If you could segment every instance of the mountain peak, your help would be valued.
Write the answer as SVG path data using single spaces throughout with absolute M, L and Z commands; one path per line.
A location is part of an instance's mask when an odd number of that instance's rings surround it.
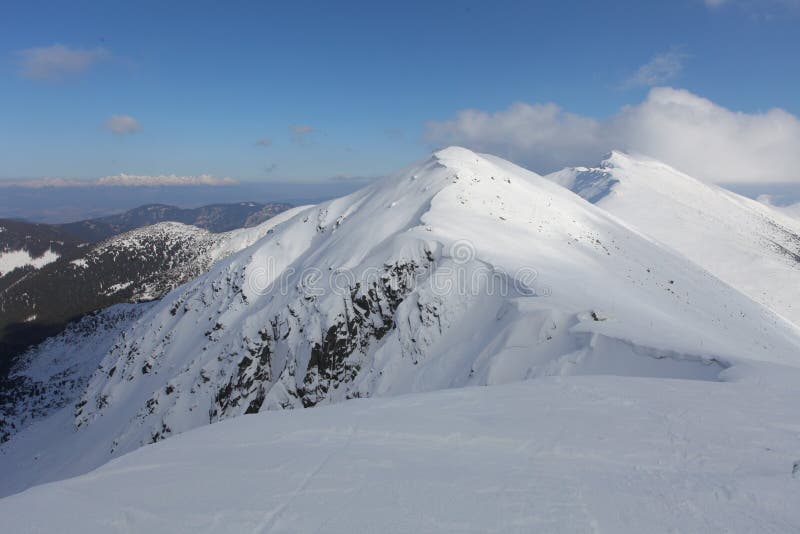
M 460 146 L 451 146 L 437 151 L 432 154 L 431 158 L 438 163 L 446 167 L 457 170 L 462 168 L 473 167 L 485 160 L 482 155 L 471 150 Z
M 616 166 L 625 164 L 636 160 L 637 159 L 625 152 L 620 150 L 614 149 L 604 155 L 599 166 L 603 168 Z
M 650 157 L 615 150 L 610 153 L 597 168 L 568 168 L 546 176 L 552 181 L 568 189 L 678 251 L 719 278 L 740 289 L 755 300 L 779 312 L 796 324 L 800 324 L 800 309 L 794 305 L 800 296 L 797 284 L 785 284 L 797 274 L 800 255 L 800 225 L 775 210 L 715 185 L 704 182 Z M 751 263 L 754 257 L 763 265 L 768 265 L 772 276 L 754 277 L 749 270 L 739 267 Z
M 670 169 L 676 173 L 679 172 L 668 165 L 658 160 L 646 155 L 638 153 L 631 153 L 618 149 L 614 149 L 605 155 L 599 164 L 599 168 L 625 168 L 636 165 L 656 166 Z
M 436 151 L 432 155 L 437 159 L 461 159 L 478 157 L 478 154 L 471 150 L 457 145 L 453 145 Z

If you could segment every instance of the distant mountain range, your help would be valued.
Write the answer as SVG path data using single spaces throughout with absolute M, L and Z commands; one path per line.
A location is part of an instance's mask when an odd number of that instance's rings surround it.
M 215 261 L 233 251 L 225 244 L 246 243 L 260 235 L 259 225 L 291 206 L 283 203 L 245 203 L 222 204 L 186 209 L 163 205 L 148 205 L 112 216 L 59 225 L 38 224 L 6 219 L 0 220 L 0 379 L 16 354 L 25 348 L 61 331 L 67 323 L 88 313 L 117 303 L 151 300 L 203 272 Z
M 188 209 L 162 204 L 152 204 L 143 206 L 115 215 L 58 225 L 58 227 L 82 240 L 96 242 L 127 231 L 165 221 L 178 222 L 215 232 L 224 232 L 240 228 L 253 227 L 292 206 L 285 203 L 275 203 L 263 204 L 251 202 L 243 202 L 234 204 L 217 204 Z

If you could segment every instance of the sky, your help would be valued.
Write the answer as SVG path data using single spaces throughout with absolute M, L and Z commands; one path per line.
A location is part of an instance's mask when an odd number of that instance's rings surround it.
M 567 1 L 286 2 L 80 2 L 7 1 L 0 4 L 0 179 L 8 181 L 48 180 L 153 179 L 276 182 L 355 182 L 398 170 L 443 145 L 459 144 L 510 158 L 540 173 L 567 165 L 593 165 L 612 147 L 650 155 L 711 182 L 798 184 L 800 174 L 800 0 L 703 0 L 583 2 Z

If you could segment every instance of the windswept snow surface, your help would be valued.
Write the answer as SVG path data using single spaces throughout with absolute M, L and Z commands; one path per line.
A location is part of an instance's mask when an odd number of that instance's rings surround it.
M 702 383 L 686 388 L 718 388 L 719 379 L 760 376 L 764 366 L 781 365 L 794 369 L 800 365 L 799 329 L 662 244 L 653 241 L 560 186 L 503 160 L 451 147 L 410 168 L 347 197 L 293 211 L 249 247 L 216 263 L 207 274 L 171 292 L 127 329 L 102 360 L 78 401 L 13 437 L 0 451 L 0 494 L 10 494 L 35 484 L 83 473 L 136 448 L 200 426 L 249 413 L 316 406 L 359 397 L 379 397 L 467 386 L 501 384 L 545 376 L 594 375 L 692 379 Z M 642 381 L 656 400 L 676 381 Z
M 197 430 L 128 454 L 84 476 L 38 487 L 0 501 L 4 532 L 112 533 L 117 532 L 181 533 L 254 532 L 405 533 L 409 532 L 510 533 L 550 532 L 583 533 L 751 532 L 784 533 L 800 531 L 800 475 L 792 476 L 794 462 L 800 459 L 800 415 L 795 387 L 800 378 L 794 369 L 777 369 L 785 380 L 766 388 L 747 382 L 728 383 L 615 377 L 550 377 L 504 386 L 466 388 L 385 399 L 352 400 L 333 407 L 245 416 Z
M 568 188 L 646 234 L 666 244 L 726 282 L 800 326 L 800 220 L 767 205 L 693 178 L 662 163 L 643 156 L 633 156 L 613 151 L 610 156 L 597 168 L 568 168 L 546 177 Z
M 756 200 L 760 203 L 780 212 L 783 214 L 796 219 L 800 219 L 800 203 L 796 203 L 784 204 L 776 203 L 772 195 L 765 194 L 759 196 Z

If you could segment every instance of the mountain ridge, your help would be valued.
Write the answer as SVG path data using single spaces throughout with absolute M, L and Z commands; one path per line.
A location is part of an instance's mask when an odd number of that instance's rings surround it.
M 269 233 L 212 266 L 207 273 L 174 290 L 135 321 L 102 360 L 77 401 L 7 442 L 0 466 L 12 473 L 6 492 L 34 483 L 83 472 L 124 453 L 197 427 L 249 413 L 316 406 L 361 397 L 379 397 L 474 385 L 492 385 L 551 375 L 617 375 L 714 381 L 744 379 L 765 365 L 800 366 L 800 330 L 674 251 L 548 180 L 501 159 L 451 147 L 396 174 L 345 197 L 285 214 Z M 48 463 L 31 459 L 32 451 L 47 453 Z M 68 450 L 81 450 L 80 459 L 64 460 Z
M 669 246 L 721 279 L 795 323 L 800 325 L 800 306 L 795 305 L 800 299 L 800 222 L 768 206 L 715 185 L 700 181 L 663 163 L 645 156 L 633 156 L 615 150 L 596 168 L 581 167 L 567 168 L 545 177 L 574 192 L 635 228 Z

